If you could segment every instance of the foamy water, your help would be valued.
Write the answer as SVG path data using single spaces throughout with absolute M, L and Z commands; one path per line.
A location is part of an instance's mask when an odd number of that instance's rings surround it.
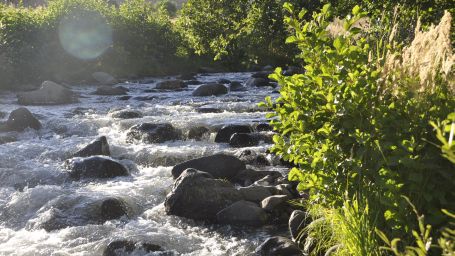
M 40 131 L 29 130 L 12 134 L 18 137 L 18 141 L 0 145 L 0 255 L 101 255 L 107 244 L 113 240 L 127 239 L 150 242 L 178 255 L 250 255 L 259 244 L 276 231 L 274 227 L 251 228 L 211 225 L 165 214 L 163 203 L 173 184 L 171 173 L 172 166 L 185 160 L 221 152 L 236 153 L 245 149 L 234 149 L 225 144 L 214 143 L 215 130 L 221 126 L 230 123 L 249 124 L 265 121 L 265 114 L 256 105 L 272 92 L 273 88 L 251 88 L 246 92 L 234 92 L 218 97 L 192 97 L 191 92 L 196 86 L 190 86 L 187 90 L 176 92 L 143 92 L 154 88 L 155 84 L 125 83 L 132 98 L 125 101 L 117 100 L 118 96 L 94 96 L 95 86 L 80 86 L 72 88 L 81 94 L 80 103 L 56 106 L 30 106 L 26 107 L 44 124 Z M 107 136 L 113 158 L 117 159 L 129 169 L 131 176 L 104 180 L 72 182 L 68 178 L 67 171 L 63 164 L 73 153 L 101 135 Z M 184 132 L 195 126 L 205 126 L 213 132 L 201 141 L 184 140 L 160 144 L 126 143 L 126 136 L 129 126 L 144 122 L 169 122 Z M 111 197 L 121 198 L 128 206 L 128 218 L 108 221 L 103 224 L 93 223 L 88 216 L 98 200 Z M 68 217 L 75 226 L 49 232 L 39 227 L 54 210 Z M 245 81 L 251 73 L 227 73 L 198 77 L 199 81 L 210 82 L 225 78 L 235 81 Z M 144 117 L 124 120 L 112 118 L 108 113 L 116 109 L 128 109 L 140 111 Z M 8 113 L 18 107 L 14 93 L 0 94 L 0 111 Z M 200 106 L 220 108 L 224 112 L 202 114 L 195 111 Z M 270 145 L 263 144 L 249 149 L 263 153 Z M 132 255 L 146 255 L 143 251 L 137 251 Z M 154 95 L 154 99 L 135 98 Z M 265 167 L 264 169 L 282 170 L 278 167 Z

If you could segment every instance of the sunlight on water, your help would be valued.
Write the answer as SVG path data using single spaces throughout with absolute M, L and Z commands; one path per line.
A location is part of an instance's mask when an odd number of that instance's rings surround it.
M 100 14 L 91 12 L 79 13 L 73 12 L 62 19 L 59 26 L 59 38 L 62 46 L 68 53 L 80 59 L 87 60 L 96 58 L 102 55 L 112 44 L 112 30 L 105 19 Z

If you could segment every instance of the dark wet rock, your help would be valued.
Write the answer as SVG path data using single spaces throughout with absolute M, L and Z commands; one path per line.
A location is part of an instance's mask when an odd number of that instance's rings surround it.
M 92 75 L 93 78 L 98 82 L 103 85 L 114 85 L 118 83 L 118 81 L 116 78 L 109 74 L 105 72 L 94 72 Z
M 261 123 L 257 125 L 256 126 L 256 130 L 260 132 L 265 131 L 272 131 L 273 129 L 273 128 L 270 124 L 266 123 Z
M 303 211 L 299 210 L 294 210 L 290 216 L 288 224 L 291 236 L 294 242 L 295 241 L 299 241 L 303 238 L 302 234 L 302 230 L 309 224 L 309 219 L 308 214 Z
M 278 207 L 285 205 L 288 200 L 290 199 L 289 196 L 283 195 L 276 195 L 268 197 L 261 201 L 261 206 L 264 210 L 268 211 L 272 211 Z
M 249 78 L 246 83 L 246 86 L 249 87 L 261 87 L 272 86 L 270 82 L 267 79 L 263 78 Z
M 198 85 L 203 84 L 203 82 L 196 80 L 188 80 L 190 81 L 185 81 L 185 84 L 188 85 Z
M 237 158 L 233 156 L 221 154 L 217 154 L 208 156 L 195 159 L 184 162 L 177 165 L 172 169 L 172 174 L 174 178 L 179 177 L 183 171 L 189 168 L 193 168 L 198 170 L 204 172 L 208 173 L 216 178 L 222 179 L 226 179 L 230 180 L 234 178 L 238 173 L 246 168 L 245 164 Z
M 243 187 L 239 188 L 239 190 L 245 200 L 254 202 L 259 203 L 266 198 L 272 196 L 275 188 L 274 187 L 260 186 L 250 186 L 246 187 Z
M 232 125 L 227 125 L 222 127 L 218 132 L 216 136 L 215 141 L 217 143 L 229 143 L 231 136 L 235 133 L 251 133 L 252 131 L 251 127 L 248 125 L 242 125 L 230 124 Z
M 164 81 L 157 83 L 155 88 L 157 89 L 164 90 L 172 90 L 185 88 L 188 86 L 181 80 L 167 80 L 169 81 Z
M 230 87 L 230 91 L 246 91 L 247 89 L 243 84 L 237 81 L 233 81 L 232 83 L 231 81 Z
M 196 78 L 195 78 L 197 74 L 195 73 L 191 73 L 191 72 L 189 73 L 185 73 L 178 76 L 177 79 L 186 80 L 196 80 Z
M 67 168 L 70 170 L 70 177 L 75 180 L 87 178 L 114 178 L 120 176 L 128 176 L 129 174 L 128 170 L 120 163 L 108 157 L 102 156 L 94 156 L 86 158 L 74 158 L 66 161 Z
M 266 212 L 255 203 L 242 200 L 237 202 L 236 202 L 220 211 L 216 215 L 218 223 L 225 224 L 240 225 L 257 226 L 261 226 L 267 223 L 269 218 Z
M 120 111 L 115 111 L 111 113 L 110 112 L 110 116 L 114 118 L 125 119 L 130 119 L 139 118 L 143 117 L 142 113 L 138 111 L 132 110 L 118 110 Z
M 99 87 L 98 87 L 96 91 L 93 93 L 96 95 L 103 95 L 107 96 L 112 95 L 123 95 L 127 94 L 128 91 L 129 90 L 122 86 L 113 87 L 104 85 Z
M 67 104 L 71 103 L 78 102 L 78 95 L 71 90 L 63 86 L 58 84 L 51 81 L 44 81 L 39 89 L 33 91 L 17 93 L 18 103 L 22 105 L 50 105 Z
M 280 172 L 274 171 L 258 171 L 250 169 L 246 169 L 244 170 L 239 172 L 232 180 L 236 183 L 240 184 L 244 186 L 248 186 L 258 181 L 267 177 L 271 177 L 275 180 L 277 177 L 281 177 L 282 176 Z M 265 186 L 274 185 L 269 183 L 270 184 L 264 184 Z M 261 184 L 256 184 L 259 185 L 263 185 Z
M 125 101 L 131 99 L 132 96 L 126 95 L 125 96 L 121 96 L 117 98 L 117 99 L 121 101 Z
M 222 78 L 223 79 L 219 79 L 217 82 L 217 83 L 222 84 L 229 84 L 232 82 L 230 80 Z
M 269 238 L 256 249 L 256 254 L 263 256 L 301 256 L 302 253 L 296 244 L 289 239 L 285 237 L 276 236 Z
M 201 140 L 205 134 L 209 133 L 210 131 L 209 129 L 203 126 L 196 126 L 198 127 L 194 127 L 190 128 L 189 132 L 188 133 L 188 139 L 197 140 Z
M 8 119 L 4 125 L 3 129 L 7 131 L 16 131 L 20 132 L 25 130 L 27 128 L 31 128 L 37 130 L 41 129 L 42 127 L 41 123 L 35 117 L 27 108 L 22 107 L 12 111 L 9 116 Z
M 6 117 L 7 113 L 0 111 L 0 119 Z
M 52 231 L 68 227 L 83 226 L 91 224 L 95 224 L 98 225 L 110 220 L 117 219 L 125 217 L 129 217 L 128 208 L 126 204 L 123 200 L 116 198 L 112 198 L 94 199 L 86 196 L 74 195 L 62 195 L 50 201 L 40 209 L 37 212 L 38 218 L 31 220 L 28 225 L 35 228 L 42 228 L 49 232 Z
M 227 87 L 222 84 L 214 83 L 208 83 L 210 84 L 205 84 L 201 85 L 194 90 L 192 94 L 194 96 L 217 96 L 229 93 Z
M 127 254 L 129 254 L 128 255 L 137 250 L 145 251 L 146 253 L 150 253 L 154 252 L 163 251 L 163 249 L 161 246 L 150 243 L 144 242 L 136 242 L 129 240 L 118 240 L 109 243 L 103 253 L 103 256 L 121 256 Z
M 121 218 L 123 216 L 127 216 L 128 212 L 126 206 L 124 202 L 116 198 L 106 198 L 108 199 L 104 199 L 101 205 L 101 211 L 100 216 L 101 214 L 101 219 L 105 221 L 110 220 Z
M 156 124 L 152 123 L 142 123 L 131 127 L 127 134 L 127 141 L 131 142 L 135 140 L 141 141 L 147 143 L 162 143 L 168 141 L 179 140 L 181 137 L 181 132 L 168 123 L 160 123 Z
M 248 150 L 243 150 L 238 156 L 240 160 L 241 160 L 247 164 L 261 166 L 269 166 L 270 164 L 269 160 L 268 160 L 264 154 L 260 153 L 247 149 Z
M 229 141 L 229 145 L 232 147 L 246 147 L 257 146 L 259 143 L 259 138 L 255 134 L 247 133 L 234 133 L 231 137 Z
M 287 69 L 282 71 L 282 74 L 285 76 L 290 76 L 298 74 L 304 74 L 305 72 L 306 71 L 302 68 L 294 66 L 289 66 Z
M 195 110 L 199 113 L 220 113 L 224 111 L 221 109 L 210 107 L 200 107 Z
M 110 152 L 109 145 L 105 136 L 102 136 L 91 142 L 86 146 L 74 154 L 73 157 L 87 157 L 91 156 L 100 155 L 110 156 Z
M 278 94 L 281 92 L 278 90 L 274 90 L 270 93 L 274 94 Z
M 259 71 L 261 72 L 257 72 L 251 75 L 253 76 L 250 77 L 255 78 L 262 78 L 268 81 L 268 76 L 273 73 L 270 71 Z
M 9 143 L 17 141 L 17 137 L 13 135 L 1 135 L 0 138 L 0 145 L 3 144 Z
M 212 221 L 216 220 L 216 214 L 220 211 L 233 203 L 243 199 L 240 193 L 230 182 L 220 179 L 216 179 L 208 173 L 199 171 L 195 169 L 185 169 L 176 180 L 171 191 L 167 196 L 164 203 L 167 215 L 174 215 L 199 220 L 205 220 Z

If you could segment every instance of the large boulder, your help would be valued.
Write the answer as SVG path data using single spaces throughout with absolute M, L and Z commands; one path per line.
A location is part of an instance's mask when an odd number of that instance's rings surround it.
M 124 217 L 129 217 L 128 205 L 121 199 L 112 197 L 110 198 L 96 199 L 85 196 L 75 195 L 61 195 L 50 201 L 37 211 L 37 218 L 33 219 L 28 223 L 29 227 L 36 228 L 42 228 L 49 232 L 50 231 L 56 230 L 68 227 L 83 226 L 90 224 L 102 224 L 107 221 Z
M 116 198 L 107 198 L 102 201 L 100 209 L 100 216 L 103 221 L 117 219 L 128 215 L 127 207 L 123 201 Z
M 226 125 L 221 128 L 217 133 L 215 140 L 216 143 L 229 143 L 231 136 L 235 133 L 251 133 L 252 131 L 251 127 L 249 125 L 245 125 L 229 124 L 231 125 Z
M 115 87 L 104 85 L 99 87 L 98 87 L 96 91 L 93 93 L 96 95 L 110 96 L 111 95 L 126 95 L 128 91 L 129 90 L 124 87 L 120 86 Z
M 98 82 L 103 85 L 114 85 L 118 83 L 118 81 L 116 78 L 109 74 L 104 72 L 94 72 L 92 75 L 93 78 Z
M 262 78 L 252 78 L 254 77 L 247 79 L 246 86 L 249 87 L 261 87 L 272 86 L 269 81 L 268 79 Z
M 183 171 L 189 168 L 193 168 L 203 172 L 207 172 L 216 178 L 232 180 L 238 173 L 246 168 L 245 164 L 237 158 L 233 156 L 221 154 L 216 154 L 214 155 L 208 156 L 190 160 L 179 164 L 175 166 L 172 170 L 172 174 L 174 178 L 179 177 Z
M 150 243 L 144 242 L 137 242 L 129 240 L 115 240 L 117 241 L 110 242 L 105 249 L 103 253 L 103 256 L 116 256 L 129 255 L 133 253 L 134 251 L 138 250 L 143 251 L 148 254 L 151 253 L 159 251 L 163 251 L 163 250 L 161 246 Z
M 201 85 L 194 90 L 192 94 L 194 96 L 217 96 L 229 93 L 227 87 L 222 84 L 214 83 L 208 83 L 210 84 L 205 84 Z
M 209 133 L 210 131 L 209 129 L 203 126 L 198 126 L 194 127 L 191 127 L 189 131 L 188 132 L 188 139 L 197 140 L 195 141 L 201 140 L 204 136 L 204 135 Z
M 181 80 L 166 80 L 168 81 L 163 81 L 156 84 L 156 89 L 167 90 L 172 90 L 185 88 L 188 86 Z
M 275 195 L 266 198 L 261 201 L 261 206 L 264 210 L 268 211 L 272 211 L 276 209 L 277 207 L 284 206 L 289 199 L 290 199 L 289 196 L 285 195 Z
M 257 226 L 261 226 L 267 223 L 268 219 L 268 214 L 261 208 L 255 203 L 242 200 L 237 202 L 236 202 L 217 213 L 216 215 L 218 223 L 227 224 L 240 225 Z
M 73 158 L 66 161 L 66 165 L 70 172 L 70 177 L 75 180 L 87 178 L 91 179 L 96 178 L 112 178 L 120 176 L 128 176 L 129 174 L 127 168 L 120 163 L 108 157 L 102 156 L 94 156 L 86 158 Z
M 239 188 L 239 190 L 245 200 L 259 203 L 266 198 L 272 196 L 274 191 L 274 187 L 260 186 L 249 186 L 247 187 L 243 187 Z
M 229 145 L 232 147 L 246 147 L 257 146 L 259 143 L 259 138 L 257 135 L 249 133 L 234 133 L 231 137 L 229 141 Z
M 7 121 L 6 121 L 4 129 L 8 131 L 19 131 L 19 132 L 24 130 L 27 128 L 31 128 L 37 130 L 41 129 L 42 127 L 41 123 L 34 116 L 27 108 L 22 107 L 12 111 L 9 116 Z
M 17 93 L 18 103 L 24 105 L 52 105 L 73 103 L 78 101 L 76 93 L 65 87 L 54 82 L 50 81 L 44 81 L 39 89 L 37 90 L 26 92 Z
M 176 180 L 171 191 L 167 196 L 164 203 L 166 212 L 169 215 L 174 215 L 197 220 L 205 220 L 212 221 L 216 220 L 216 214 L 223 209 L 232 204 L 242 199 L 240 192 L 229 182 L 224 180 L 216 179 L 208 173 L 199 171 L 195 169 L 186 169 Z
M 296 244 L 289 239 L 284 237 L 276 236 L 275 237 L 271 237 L 268 239 L 263 243 L 256 249 L 256 254 L 263 256 L 300 256 L 303 254 L 302 253 Z
M 166 141 L 179 140 L 181 137 L 181 132 L 168 123 L 160 123 L 156 124 L 152 123 L 142 123 L 131 127 L 127 134 L 127 141 L 131 142 L 135 140 L 141 141 L 147 143 L 162 143 Z
M 130 110 L 127 109 L 123 110 L 119 110 L 109 113 L 112 118 L 127 119 L 141 118 L 143 116 L 141 112 L 134 110 Z
M 91 156 L 100 155 L 110 156 L 110 152 L 109 145 L 105 136 L 102 136 L 91 142 L 86 146 L 74 154 L 73 157 L 87 157 Z

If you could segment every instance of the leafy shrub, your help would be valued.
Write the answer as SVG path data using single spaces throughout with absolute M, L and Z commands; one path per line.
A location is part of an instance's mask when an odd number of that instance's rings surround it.
M 299 189 L 310 191 L 312 202 L 337 209 L 342 207 L 346 198 L 365 198 L 370 208 L 370 217 L 377 227 L 389 234 L 412 240 L 408 234 L 417 227 L 408 205 L 401 195 L 407 196 L 417 209 L 421 209 L 429 222 L 436 230 L 447 223 L 447 219 L 439 209 L 454 209 L 455 194 L 451 188 L 455 186 L 455 173 L 450 162 L 442 157 L 439 150 L 428 142 L 437 140 L 428 124 L 430 120 L 445 118 L 455 107 L 455 98 L 449 86 L 450 81 L 439 75 L 433 81 L 436 85 L 427 90 L 415 91 L 410 84 L 419 82 L 419 78 L 403 74 L 401 80 L 392 80 L 396 73 L 383 69 L 387 53 L 394 43 L 383 40 L 393 34 L 393 30 L 380 33 L 366 29 L 359 25 L 367 15 L 356 6 L 342 22 L 344 33 L 332 33 L 327 29 L 331 23 L 332 13 L 329 5 L 325 5 L 320 13 L 313 14 L 313 19 L 307 23 L 301 19 L 308 13 L 304 10 L 296 15 L 292 5 L 286 3 L 285 7 L 290 14 L 286 21 L 295 31 L 294 35 L 288 38 L 286 42 L 296 44 L 300 51 L 299 57 L 306 63 L 306 73 L 288 77 L 282 76 L 280 68 L 270 77 L 280 82 L 280 97 L 274 102 L 267 97 L 265 105 L 275 111 L 268 116 L 273 119 L 272 124 L 279 134 L 275 136 L 273 151 L 297 165 L 289 174 L 289 179 L 300 181 Z M 370 20 L 371 27 L 380 27 L 375 20 Z M 451 35 L 441 34 L 446 38 Z
M 251 1 L 231 0 L 189 0 L 183 7 L 178 23 L 179 29 L 188 42 L 191 49 L 196 53 L 202 55 L 208 55 L 233 67 L 237 67 L 241 64 L 290 64 L 296 52 L 295 46 L 283 44 L 288 32 L 283 20 L 285 15 L 282 6 L 285 0 L 255 0 Z M 292 2 L 300 7 L 306 6 L 312 9 L 317 1 L 303 1 L 293 0 Z
M 132 76 L 158 74 L 176 72 L 182 65 L 175 63 L 185 63 L 177 55 L 181 40 L 174 30 L 167 13 L 157 10 L 149 3 L 144 0 L 127 0 L 118 7 L 110 5 L 102 0 L 51 0 L 47 7 L 33 9 L 0 5 L 0 61 L 6 63 L 0 67 L 0 75 L 3 79 L 0 83 L 0 87 L 13 87 L 18 84 L 34 83 L 39 84 L 42 80 L 79 81 L 90 78 L 91 73 L 100 69 L 113 73 L 118 76 Z M 82 21 L 94 15 L 99 16 L 112 29 L 112 45 L 100 56 L 88 59 L 74 57 L 65 50 L 59 40 L 59 27 L 62 21 L 69 18 Z

